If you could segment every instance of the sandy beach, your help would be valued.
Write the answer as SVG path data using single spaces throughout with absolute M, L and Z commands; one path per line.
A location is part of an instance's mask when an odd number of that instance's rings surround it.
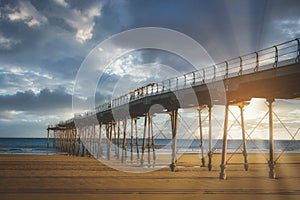
M 245 172 L 243 168 L 242 155 L 235 155 L 230 161 L 227 168 L 227 172 L 228 180 L 219 180 L 219 171 L 220 155 L 214 155 L 213 162 L 213 171 L 209 172 L 206 168 L 199 168 L 200 160 L 198 154 L 186 154 L 178 160 L 179 167 L 176 172 L 170 172 L 169 168 L 164 168 L 157 171 L 146 173 L 127 173 L 118 171 L 110 168 L 102 164 L 93 158 L 83 157 L 75 157 L 63 155 L 0 155 L 0 199 L 106 199 L 129 199 L 133 200 L 138 199 L 190 199 L 275 199 L 300 199 L 300 154 L 285 154 L 278 161 L 276 168 L 278 179 L 273 180 L 268 178 L 268 166 L 263 155 L 253 154 L 249 154 L 249 171 Z

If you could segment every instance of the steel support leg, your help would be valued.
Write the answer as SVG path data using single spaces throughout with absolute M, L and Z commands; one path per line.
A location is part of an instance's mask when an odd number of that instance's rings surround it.
M 75 144 L 76 139 L 76 135 L 75 130 L 73 127 L 71 134 L 72 142 L 72 155 L 75 156 L 76 146 L 76 142 Z
M 156 158 L 155 146 L 155 142 L 153 128 L 153 120 L 152 122 L 153 116 L 150 116 L 149 120 L 150 120 L 151 135 L 152 139 L 151 145 L 153 150 L 153 164 L 155 164 Z
M 173 110 L 175 111 L 172 111 L 170 115 L 171 115 L 172 132 L 172 155 L 170 167 L 173 172 L 175 171 L 177 162 L 176 153 L 176 147 L 178 127 L 178 110 Z
M 57 131 L 53 130 L 53 137 L 54 135 L 53 140 L 53 148 L 56 148 L 56 132 Z
M 98 149 L 98 156 L 96 157 L 100 158 L 102 154 L 102 123 L 99 123 L 99 134 Z
M 113 127 L 114 122 L 112 121 L 110 124 L 109 138 L 109 148 L 110 154 L 111 156 L 111 151 L 112 141 Z
M 269 172 L 269 178 L 274 179 L 276 178 L 275 170 L 275 166 L 276 164 L 274 160 L 274 141 L 273 124 L 273 105 L 274 99 L 268 99 L 269 115 L 269 159 L 268 163 L 270 171 Z
M 245 132 L 244 117 L 244 109 L 243 111 L 244 105 L 239 105 L 241 117 L 241 123 L 242 133 L 243 145 L 243 149 L 244 163 L 244 167 L 245 171 L 248 171 L 248 167 L 247 154 L 246 137 Z
M 131 138 L 130 146 L 131 150 L 130 148 L 131 152 L 131 154 L 130 159 L 132 163 L 133 159 L 133 145 L 134 139 L 133 141 L 134 136 L 133 135 L 133 129 L 134 119 L 131 119 L 131 132 L 130 133 L 131 137 L 130 140 Z
M 136 136 L 136 147 L 137 155 L 137 159 L 139 159 L 139 148 L 138 133 L 137 122 L 137 118 L 135 118 L 134 121 Z
M 226 166 L 227 162 L 226 164 L 227 148 L 227 144 L 228 128 L 228 119 L 229 105 L 226 105 L 225 115 L 224 126 L 223 142 L 222 153 L 222 158 L 220 167 L 221 169 L 220 176 L 219 178 L 224 180 L 226 179 L 226 175 L 225 170 L 226 170 Z
M 209 157 L 208 166 L 208 170 L 211 171 L 212 169 L 212 158 L 213 154 L 212 149 L 212 106 L 210 105 L 208 106 L 209 118 L 209 146 L 208 159 Z
M 86 155 L 86 147 L 87 143 L 86 138 L 87 137 L 86 134 L 87 136 L 86 129 L 84 126 L 83 131 L 83 137 L 84 141 L 82 143 L 82 156 L 85 157 Z
M 122 163 L 126 162 L 126 158 L 127 156 L 126 154 L 127 150 L 126 137 L 127 125 L 127 121 L 126 119 L 122 122 L 124 123 L 123 126 L 123 130 L 124 128 L 123 133 L 123 141 L 122 156 L 121 161 Z
M 144 121 L 144 125 L 143 138 L 142 151 L 141 160 L 141 164 L 143 167 L 144 163 L 144 156 L 146 145 L 146 137 L 147 125 L 148 113 L 146 113 Z
M 201 149 L 201 163 L 202 163 L 201 167 L 204 167 L 205 165 L 204 147 L 203 129 L 202 128 L 202 109 L 204 108 L 203 106 L 199 106 L 198 108 L 199 118 L 199 123 L 200 137 L 200 141 L 201 145 L 200 143 L 201 147 L 200 145 Z
M 110 136 L 111 124 L 110 123 L 106 125 L 106 129 L 107 143 L 107 159 L 110 160 Z
M 117 155 L 118 160 L 120 156 L 120 121 L 118 121 L 117 124 L 118 128 L 117 126 L 117 130 L 118 134 L 117 132 L 118 136 L 118 140 L 117 144 L 118 148 Z
M 49 129 L 47 129 L 47 148 L 49 148 L 50 142 L 50 136 Z
M 117 138 L 116 127 L 116 123 L 114 120 L 113 125 L 114 139 L 114 143 L 113 141 L 115 154 L 114 156 L 117 157 L 117 150 L 118 152 L 117 143 Z
M 151 121 L 151 117 L 152 116 L 148 115 L 148 137 L 147 141 L 148 155 L 148 167 L 150 167 L 151 159 L 151 147 L 150 143 L 151 139 L 150 141 L 151 133 L 151 127 L 150 125 Z
M 97 152 L 96 145 L 96 124 L 93 124 L 93 133 L 94 131 L 93 136 L 93 152 L 94 158 L 97 154 L 95 153 Z

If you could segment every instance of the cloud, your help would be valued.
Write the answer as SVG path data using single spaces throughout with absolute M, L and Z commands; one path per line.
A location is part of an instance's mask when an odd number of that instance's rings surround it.
M 21 114 L 23 114 L 23 112 L 22 111 L 8 110 L 4 110 L 0 112 L 0 122 L 8 122 L 14 119 Z
M 50 75 L 46 73 L 42 73 L 32 69 L 33 70 L 29 70 L 23 67 L 24 68 L 14 66 L 11 66 L 7 67 L 0 67 L 0 73 L 3 74 L 10 74 L 26 76 L 38 76 L 43 77 L 48 79 L 52 79 L 53 77 Z
M 30 27 L 35 26 L 39 26 L 43 24 L 47 23 L 47 18 L 43 15 L 39 13 L 36 9 L 30 2 L 26 1 L 19 1 L 17 8 L 15 8 L 11 9 L 11 13 L 6 16 L 12 21 L 22 21 Z
M 38 69 L 26 69 L 26 67 L 20 67 L 9 65 L 1 66 L 0 64 L 0 86 L 1 84 L 0 94 L 12 94 L 16 92 L 17 91 L 22 91 L 31 90 L 37 93 L 47 85 L 51 89 L 57 88 L 63 84 L 57 80 L 57 82 L 52 82 L 54 78 L 52 75 L 44 71 L 42 71 Z
M 276 21 L 276 22 L 278 25 L 278 29 L 284 34 L 288 35 L 289 38 L 295 38 L 300 36 L 300 19 L 286 19 L 284 20 Z
M 22 92 L 18 92 L 12 95 L 6 95 L 0 96 L 0 108 L 1 112 L 4 111 L 22 111 L 28 113 L 37 113 L 40 115 L 47 115 L 50 113 L 55 113 L 62 111 L 66 109 L 70 109 L 72 101 L 72 96 L 65 92 L 63 88 L 52 91 L 46 88 L 40 91 L 39 93 L 35 94 L 33 91 L 29 90 Z
M 69 4 L 64 0 L 54 0 L 55 3 L 63 7 L 69 7 Z
M 13 49 L 11 48 L 20 42 L 19 40 L 15 40 L 10 38 L 4 37 L 1 33 L 0 36 L 0 50 L 8 50 Z
M 97 17 L 101 15 L 101 12 L 102 4 L 99 3 L 95 5 L 88 8 L 84 10 L 75 9 L 71 10 L 71 12 L 64 16 L 65 21 L 73 28 L 76 29 L 76 33 L 75 38 L 78 42 L 83 43 L 89 40 L 93 37 L 93 32 L 95 24 L 94 19 L 94 17 Z

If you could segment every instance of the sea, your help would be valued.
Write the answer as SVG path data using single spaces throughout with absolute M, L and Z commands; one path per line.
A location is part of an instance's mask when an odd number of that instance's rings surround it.
M 0 138 L 0 154 L 27 154 L 48 155 L 52 155 L 60 153 L 57 149 L 53 148 L 53 141 L 51 138 L 49 148 L 47 148 L 47 138 Z
M 47 146 L 47 138 L 0 138 L 0 154 L 31 154 L 46 155 L 63 154 L 66 152 L 62 152 L 55 148 L 53 144 L 53 139 L 50 139 L 49 149 Z M 300 140 L 274 140 L 274 147 L 275 153 L 300 153 Z M 176 144 L 178 153 L 199 153 L 201 144 L 199 140 L 182 139 L 178 139 Z M 247 140 L 247 153 L 269 153 L 269 140 L 259 140 Z M 155 145 L 158 153 L 170 153 L 172 141 L 169 139 L 155 139 Z M 227 149 L 228 153 L 241 153 L 243 148 L 242 140 L 228 140 Z M 221 153 L 223 144 L 221 139 L 219 140 L 212 140 L 212 148 L 214 153 Z M 209 143 L 206 139 L 204 142 L 204 149 L 207 154 L 208 151 Z M 107 141 L 103 139 L 102 146 L 105 150 Z M 126 142 L 128 151 L 130 148 L 130 138 Z M 139 139 L 139 148 L 141 148 L 143 142 L 142 139 Z M 90 144 L 86 144 L 88 148 Z M 121 139 L 121 145 L 123 142 Z M 146 139 L 146 145 L 148 142 Z M 114 148 L 112 145 L 112 149 Z

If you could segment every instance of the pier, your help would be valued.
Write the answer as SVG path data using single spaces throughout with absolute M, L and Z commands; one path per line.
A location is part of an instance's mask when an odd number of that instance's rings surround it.
M 212 117 L 214 106 L 224 106 L 225 110 L 222 139 L 222 149 L 219 178 L 227 179 L 226 167 L 231 157 L 227 158 L 227 144 L 230 127 L 228 119 L 232 114 L 230 107 L 239 107 L 240 117 L 235 119 L 240 126 L 242 138 L 242 157 L 244 170 L 248 172 L 249 166 L 247 155 L 247 139 L 251 139 L 251 134 L 245 130 L 244 108 L 248 106 L 252 98 L 265 98 L 268 110 L 264 117 L 268 117 L 269 153 L 267 159 L 269 170 L 269 178 L 276 179 L 276 163 L 278 159 L 274 152 L 274 117 L 279 118 L 273 110 L 274 103 L 278 99 L 300 99 L 300 39 L 295 39 L 245 55 L 211 66 L 160 82 L 148 84 L 97 107 L 92 111 L 75 116 L 71 119 L 62 121 L 55 125 L 49 125 L 47 129 L 48 147 L 51 143 L 49 139 L 52 134 L 54 147 L 74 156 L 92 156 L 98 159 L 117 160 L 121 163 L 132 163 L 137 166 L 155 166 L 157 157 L 156 153 L 157 147 L 153 131 L 154 124 L 153 119 L 159 115 L 166 115 L 170 118 L 171 142 L 171 151 L 169 167 L 171 171 L 176 171 L 177 163 L 177 149 L 178 125 L 180 120 L 179 110 L 194 109 L 198 111 L 198 123 L 199 129 L 201 162 L 198 166 L 207 167 L 208 171 L 212 171 L 214 154 L 212 140 L 213 140 Z M 203 111 L 208 113 L 207 119 L 208 139 L 209 144 L 207 158 L 204 152 Z M 293 141 L 298 132 L 290 134 Z M 142 133 L 138 128 L 138 124 L 142 124 Z

